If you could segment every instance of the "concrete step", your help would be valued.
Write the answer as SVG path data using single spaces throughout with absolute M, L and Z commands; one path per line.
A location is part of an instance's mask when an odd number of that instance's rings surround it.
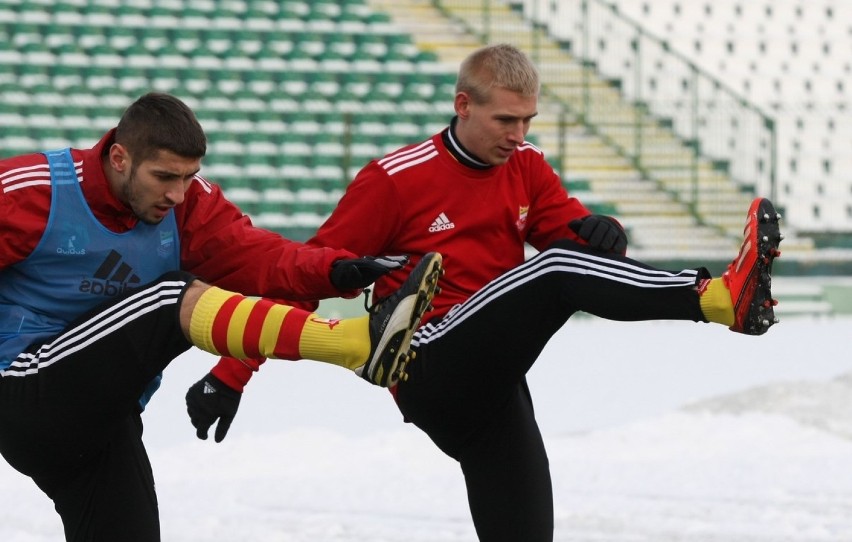
M 773 280 L 773 295 L 780 303 L 775 309 L 776 316 L 780 319 L 786 316 L 817 315 L 831 315 L 835 312 L 832 303 L 828 300 L 825 285 L 805 279 L 790 279 L 781 277 Z

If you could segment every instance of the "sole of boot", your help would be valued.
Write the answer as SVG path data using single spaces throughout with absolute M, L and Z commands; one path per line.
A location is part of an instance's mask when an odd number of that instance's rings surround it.
M 424 256 L 425 263 L 418 263 L 425 267 L 417 288 L 416 292 L 410 294 L 400 301 L 385 327 L 404 328 L 388 337 L 384 336 L 376 349 L 376 353 L 390 351 L 393 357 L 390 362 L 379 363 L 372 359 L 368 365 L 373 365 L 367 375 L 367 379 L 377 385 L 384 387 L 393 387 L 400 378 L 405 378 L 405 369 L 410 359 L 410 344 L 414 333 L 419 326 L 423 314 L 428 310 L 436 292 L 438 279 L 443 272 L 441 255 L 437 253 L 431 253 Z
M 782 239 L 779 223 L 780 217 L 773 205 L 768 199 L 763 199 L 760 203 L 756 212 L 757 230 L 757 259 L 750 273 L 749 280 L 756 280 L 756 286 L 749 302 L 748 315 L 743 325 L 742 333 L 753 335 L 761 335 L 777 322 L 774 313 L 775 302 L 772 297 L 771 290 L 771 275 L 773 262 L 780 254 L 778 248 Z

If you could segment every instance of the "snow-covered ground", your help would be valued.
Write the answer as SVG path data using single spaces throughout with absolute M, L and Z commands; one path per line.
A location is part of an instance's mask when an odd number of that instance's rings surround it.
M 851 319 L 787 319 L 761 338 L 744 337 L 712 325 L 661 322 L 628 324 L 585 319 L 569 322 L 550 343 L 529 377 L 552 466 L 556 507 L 556 540 L 578 542 L 847 542 L 852 540 L 852 363 L 847 346 Z M 164 542 L 246 541 L 259 542 L 442 542 L 475 540 L 460 472 L 417 428 L 403 424 L 388 395 L 337 368 L 313 363 L 269 362 L 247 389 L 236 421 L 224 443 L 197 441 L 184 411 L 183 394 L 216 360 L 195 350 L 175 361 L 167 371 L 165 382 L 146 413 L 146 439 L 157 479 Z M 39 542 L 62 540 L 61 525 L 49 502 L 30 481 L 0 463 L 0 541 Z

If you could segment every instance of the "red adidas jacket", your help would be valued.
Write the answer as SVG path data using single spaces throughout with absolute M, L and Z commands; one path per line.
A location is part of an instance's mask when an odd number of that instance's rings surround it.
M 362 254 L 410 254 L 413 266 L 421 255 L 434 250 L 442 254 L 445 274 L 440 281 L 441 293 L 433 300 L 434 310 L 423 319 L 444 314 L 455 305 L 464 301 L 488 282 L 524 261 L 526 243 L 540 250 L 559 239 L 578 239 L 567 225 L 573 219 L 589 215 L 590 211 L 575 198 L 569 197 L 559 178 L 537 147 L 527 143 L 520 145 L 505 164 L 485 169 L 473 169 L 458 162 L 446 147 L 440 133 L 422 143 L 404 147 L 366 165 L 350 185 L 333 213 L 308 243 L 317 246 L 343 248 Z M 379 297 L 388 295 L 398 288 L 407 273 L 392 273 L 377 281 L 374 293 Z

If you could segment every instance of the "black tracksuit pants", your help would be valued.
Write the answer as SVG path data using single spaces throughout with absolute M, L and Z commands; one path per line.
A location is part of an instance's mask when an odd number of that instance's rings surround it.
M 79 318 L 58 335 L 27 350 L 0 377 L 0 452 L 12 467 L 30 477 L 52 499 L 62 519 L 68 542 L 156 542 L 160 540 L 159 517 L 152 470 L 142 440 L 139 399 L 148 384 L 176 357 L 191 347 L 180 330 L 178 316 L 180 299 L 192 276 L 177 271 L 106 303 Z
M 677 320 L 705 321 L 695 286 L 699 279 L 710 277 L 705 268 L 672 272 L 658 270 L 625 257 L 604 255 L 570 241 L 561 241 L 491 282 L 440 320 L 421 327 L 415 334 L 416 361 L 409 365 L 410 379 L 399 384 L 397 399 L 403 416 L 426 432 L 442 451 L 459 461 L 465 478 L 471 512 L 478 536 L 482 542 L 552 542 L 554 525 L 552 488 L 547 456 L 524 377 L 550 338 L 578 310 L 616 321 Z

